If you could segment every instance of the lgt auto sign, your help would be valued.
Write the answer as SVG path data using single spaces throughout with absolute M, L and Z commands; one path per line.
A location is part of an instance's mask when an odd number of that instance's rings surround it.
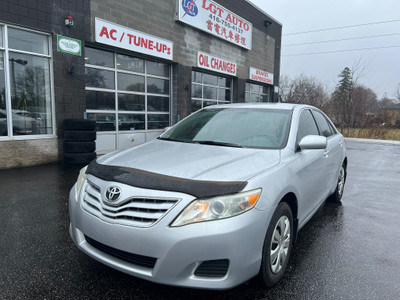
M 162 58 L 172 60 L 173 58 L 173 43 L 169 41 L 128 28 L 111 22 L 96 18 L 95 21 L 95 28 L 96 42 L 137 52 Z
M 192 26 L 239 46 L 251 50 L 252 44 L 252 24 L 248 21 L 231 12 L 224 7 L 213 1 L 209 0 L 178 0 L 178 20 Z

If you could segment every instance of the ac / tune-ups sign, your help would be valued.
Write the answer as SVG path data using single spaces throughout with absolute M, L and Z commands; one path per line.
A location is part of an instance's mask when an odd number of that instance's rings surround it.
M 215 2 L 210 0 L 178 0 L 178 20 L 192 26 L 237 45 L 238 46 L 251 50 L 252 44 L 252 24 L 246 20 L 233 13 Z
M 129 28 L 107 21 L 95 17 L 95 28 L 96 42 L 137 52 L 170 60 L 173 60 L 173 42 L 166 40 Z

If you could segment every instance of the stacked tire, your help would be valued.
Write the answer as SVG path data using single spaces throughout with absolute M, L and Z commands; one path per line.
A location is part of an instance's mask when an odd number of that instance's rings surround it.
M 64 122 L 64 159 L 65 163 L 72 164 L 87 164 L 96 158 L 95 148 L 96 132 L 96 122 L 91 120 L 71 119 L 65 119 Z

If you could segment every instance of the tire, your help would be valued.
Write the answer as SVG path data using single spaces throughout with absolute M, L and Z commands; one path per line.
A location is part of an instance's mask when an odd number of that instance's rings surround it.
M 289 206 L 286 202 L 281 202 L 278 206 L 273 215 L 268 228 L 264 242 L 262 257 L 262 261 L 259 274 L 258 275 L 258 281 L 262 284 L 268 287 L 274 286 L 282 277 L 286 269 L 289 260 L 292 247 L 294 234 L 293 229 L 293 219 L 292 212 Z
M 96 122 L 92 120 L 80 119 L 68 119 L 64 120 L 64 130 L 77 130 L 90 131 L 94 131 L 96 127 Z
M 338 203 L 340 203 L 342 198 L 345 184 L 346 180 L 346 166 L 343 164 L 340 169 L 337 183 L 336 188 L 334 192 L 329 198 L 328 200 L 331 202 Z
M 83 141 L 92 141 L 96 140 L 96 131 L 86 131 L 64 130 L 64 140 L 67 141 L 74 141 L 78 142 Z
M 64 142 L 64 152 L 67 153 L 87 153 L 94 152 L 95 150 L 95 141 L 83 142 L 65 141 L 67 142 Z
M 65 163 L 74 164 L 87 164 L 94 160 L 96 157 L 96 153 L 92 152 L 93 153 L 64 153 L 64 157 Z

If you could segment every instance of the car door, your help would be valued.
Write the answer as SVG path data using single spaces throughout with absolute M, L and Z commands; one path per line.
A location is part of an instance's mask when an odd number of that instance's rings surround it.
M 296 182 L 299 189 L 298 214 L 300 226 L 308 219 L 319 205 L 324 195 L 326 189 L 327 179 L 325 172 L 326 164 L 324 153 L 325 153 L 325 149 L 301 150 L 297 148 L 294 165 L 295 165 Z M 309 109 L 305 109 L 300 112 L 297 136 L 297 145 L 304 136 L 311 135 L 319 135 L 319 131 L 315 121 Z
M 344 140 L 342 135 L 337 133 L 337 131 L 329 125 L 329 122 L 325 116 L 320 112 L 316 110 L 312 110 L 312 113 L 316 121 L 320 134 L 321 135 L 327 137 L 327 147 L 324 155 L 326 160 L 325 165 L 325 175 L 323 175 L 327 177 L 327 185 L 324 197 L 328 196 L 330 191 L 336 186 L 339 170 L 342 163 L 343 150 L 343 146 Z

